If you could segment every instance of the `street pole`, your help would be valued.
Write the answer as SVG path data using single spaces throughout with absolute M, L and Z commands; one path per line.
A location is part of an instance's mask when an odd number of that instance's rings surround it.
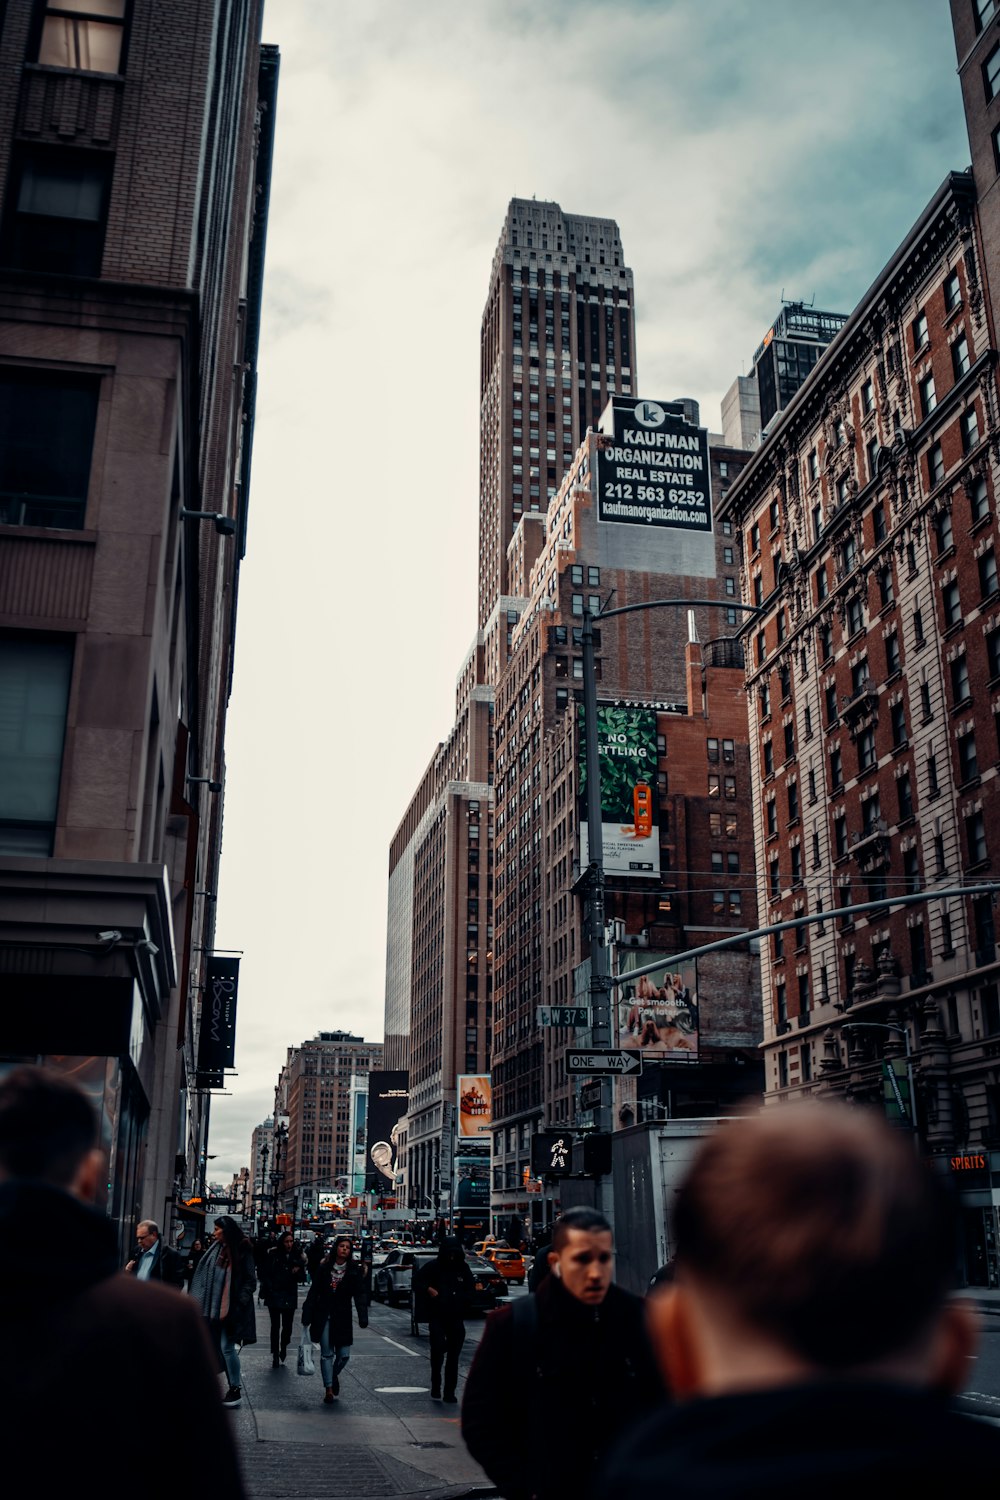
M 594 617 L 589 608 L 584 608 L 582 637 L 584 696 L 584 729 L 588 830 L 588 874 L 587 895 L 590 959 L 589 993 L 592 1043 L 595 1048 L 609 1049 L 613 1041 L 610 1010 L 610 991 L 605 924 L 605 876 L 603 858 L 602 810 L 594 640 Z M 605 1076 L 600 1081 L 601 1096 L 596 1115 L 596 1127 L 599 1132 L 610 1133 L 612 1129 L 613 1101 L 613 1079 Z M 599 1178 L 596 1184 L 602 1200 L 598 1206 L 612 1224 L 613 1204 L 610 1178 Z

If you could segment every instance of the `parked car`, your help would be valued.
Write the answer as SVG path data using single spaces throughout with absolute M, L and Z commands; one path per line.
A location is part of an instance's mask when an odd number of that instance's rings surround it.
M 411 1279 L 414 1268 L 436 1257 L 437 1249 L 416 1250 L 412 1248 L 398 1246 L 389 1251 L 382 1265 L 373 1274 L 373 1295 L 378 1300 L 384 1300 L 392 1307 L 409 1301 L 411 1297 Z
M 495 1267 L 506 1281 L 523 1286 L 526 1280 L 527 1270 L 524 1258 L 520 1251 L 501 1247 L 495 1245 L 487 1247 L 483 1254 L 483 1259 Z
M 474 1255 L 467 1255 L 466 1262 L 473 1276 L 474 1286 L 473 1298 L 468 1312 L 487 1312 L 496 1307 L 498 1298 L 507 1295 L 506 1282 L 495 1267 L 485 1260 Z M 427 1299 L 418 1295 L 410 1298 L 411 1314 L 411 1335 L 420 1337 L 420 1324 L 428 1321 Z M 426 1264 L 426 1259 L 421 1259 L 418 1264 Z M 429 1258 L 436 1258 L 436 1250 Z

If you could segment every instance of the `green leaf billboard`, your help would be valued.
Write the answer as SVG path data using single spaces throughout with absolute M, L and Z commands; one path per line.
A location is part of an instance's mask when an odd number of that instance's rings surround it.
M 660 870 L 657 788 L 657 730 L 655 709 L 600 703 L 597 708 L 604 869 L 607 874 L 658 878 Z M 590 863 L 587 812 L 587 770 L 582 707 L 579 718 L 580 765 L 579 772 L 581 868 Z

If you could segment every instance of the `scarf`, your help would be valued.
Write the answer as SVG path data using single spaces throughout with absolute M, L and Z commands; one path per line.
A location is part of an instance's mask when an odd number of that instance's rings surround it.
M 229 1314 L 232 1268 L 231 1259 L 222 1242 L 216 1242 L 202 1256 L 192 1278 L 190 1292 L 200 1305 L 204 1316 L 213 1321 L 223 1321 Z

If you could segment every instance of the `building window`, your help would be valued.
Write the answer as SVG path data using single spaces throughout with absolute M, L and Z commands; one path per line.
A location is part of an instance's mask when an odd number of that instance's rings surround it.
M 991 682 L 1000 677 L 1000 628 L 995 628 L 988 633 L 985 638 L 989 678 Z
M 766 801 L 766 823 L 768 836 L 776 835 L 777 831 L 777 815 L 775 798 L 772 796 Z
M 808 455 L 808 475 L 810 483 L 816 481 L 819 477 L 819 463 L 817 450 L 813 448 Z
M 735 776 L 727 775 L 724 778 L 724 795 L 727 800 L 736 800 L 737 793 L 736 790 L 736 780 Z
M 790 850 L 791 870 L 791 877 L 792 885 L 795 886 L 802 884 L 802 853 L 800 844 L 793 844 Z
M 988 849 L 986 840 L 984 816 L 982 811 L 977 811 L 965 819 L 969 865 L 977 865 L 988 858 Z
M 863 629 L 863 611 L 861 598 L 855 595 L 847 602 L 847 621 L 848 635 L 852 636 Z
M 843 787 L 842 761 L 841 749 L 837 747 L 831 752 L 830 759 L 831 781 L 831 789 L 835 792 Z
M 83 528 L 96 419 L 99 383 L 97 379 L 21 369 L 0 371 L 0 523 L 70 529 Z
M 970 699 L 970 683 L 967 660 L 964 653 L 950 662 L 950 671 L 953 702 L 956 706 Z
M 920 350 L 928 341 L 928 324 L 925 310 L 921 310 L 913 322 L 912 329 L 914 352 Z
M 976 778 L 979 773 L 975 737 L 974 732 L 970 731 L 958 738 L 959 783 L 964 784 Z
M 723 739 L 722 746 L 723 761 L 729 764 L 733 764 L 735 759 L 735 744 L 734 740 L 728 739 Z
M 869 378 L 863 384 L 861 388 L 861 406 L 863 414 L 867 415 L 874 411 L 875 404 L 873 380 Z
M 890 711 L 892 742 L 893 748 L 898 748 L 907 742 L 907 732 L 904 703 L 900 701 L 892 706 Z
M 772 741 L 769 739 L 764 742 L 762 749 L 762 761 L 764 773 L 767 778 L 774 774 L 774 767 L 773 746 Z
M 928 474 L 930 487 L 935 487 L 944 477 L 945 469 L 941 445 L 939 442 L 932 445 L 927 454 Z
M 879 572 L 878 578 L 881 608 L 886 608 L 894 603 L 893 573 L 891 564 L 887 564 Z
M 937 402 L 934 378 L 933 373 L 929 373 L 918 382 L 918 391 L 920 399 L 922 415 L 925 418 L 936 408 Z
M 900 821 L 904 821 L 913 815 L 912 787 L 909 773 L 905 773 L 897 779 L 897 795 Z
M 901 661 L 899 641 L 897 632 L 893 631 L 885 638 L 886 662 L 886 668 L 887 676 L 892 676 L 901 670 Z
M 0 257 L 5 265 L 36 271 L 91 276 L 99 276 L 103 252 L 108 193 L 113 162 L 111 156 L 28 147 L 16 154 L 12 164 L 0 243 Z
M 835 856 L 839 858 L 845 856 L 848 848 L 846 819 L 843 814 L 838 814 L 834 819 Z
M 982 71 L 985 95 L 987 103 L 995 98 L 1000 87 L 1000 44 L 994 46 L 982 65 Z
M 876 765 L 875 733 L 873 728 L 869 727 L 862 732 L 858 739 L 858 758 L 859 772 L 862 772 Z
M 780 882 L 779 863 L 776 856 L 769 861 L 769 892 L 771 899 L 777 899 L 780 895 Z
M 964 333 L 952 344 L 951 349 L 954 377 L 957 382 L 971 369 L 971 361 L 968 340 Z
M 724 583 L 725 594 L 729 596 L 735 596 L 736 591 L 735 580 L 732 576 L 725 576 Z
M 825 624 L 818 630 L 818 643 L 820 660 L 825 662 L 831 659 L 833 651 L 833 633 L 831 625 Z
M 799 801 L 798 784 L 793 781 L 788 783 L 787 792 L 788 816 L 789 823 L 796 822 L 799 817 Z
M 978 566 L 981 595 L 984 600 L 990 597 L 997 591 L 998 583 L 997 563 L 995 550 L 991 547 L 978 558 Z
M 998 5 L 998 0 L 973 0 L 973 7 L 976 32 L 979 33 L 994 17 L 997 13 Z
M 989 497 L 988 488 L 985 478 L 979 477 L 969 482 L 967 490 L 970 506 L 971 523 L 975 524 L 989 517 Z
M 708 738 L 706 742 L 706 750 L 709 763 L 719 763 L 719 742 L 717 738 Z
M 45 9 L 37 61 L 44 65 L 76 70 L 117 74 L 120 70 L 125 0 L 50 0 Z
M 958 579 L 952 579 L 945 584 L 942 590 L 942 598 L 945 628 L 947 629 L 961 622 L 962 616 Z
M 0 637 L 0 854 L 47 857 L 52 853 L 73 651 L 71 642 Z
M 708 794 L 709 798 L 719 798 L 720 794 L 720 777 L 716 774 L 709 774 L 708 779 Z
M 970 408 L 961 414 L 959 423 L 963 452 L 967 454 L 979 444 L 979 433 L 977 413 L 974 407 Z

